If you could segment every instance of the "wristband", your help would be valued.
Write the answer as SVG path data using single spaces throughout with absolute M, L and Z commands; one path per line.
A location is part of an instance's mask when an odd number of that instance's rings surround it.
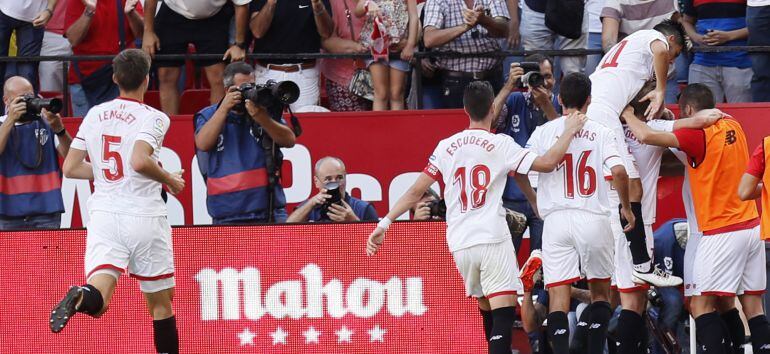
M 378 227 L 388 231 L 389 227 L 393 221 L 389 218 L 386 216 L 381 219 L 377 225 L 377 227 Z
M 56 136 L 63 136 L 67 133 L 66 128 L 61 129 L 60 131 L 56 132 L 55 133 Z

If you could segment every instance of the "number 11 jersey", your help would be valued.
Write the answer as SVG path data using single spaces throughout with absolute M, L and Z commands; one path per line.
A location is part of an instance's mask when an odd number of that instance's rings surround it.
M 502 197 L 509 172 L 528 173 L 537 155 L 521 147 L 509 136 L 501 134 L 494 134 L 482 129 L 468 129 L 440 141 L 423 172 L 435 180 L 442 180 L 445 185 L 444 196 L 447 207 L 447 243 L 451 252 L 482 244 L 498 243 L 505 240 L 510 240 L 510 232 L 508 228 L 502 203 Z
M 576 134 L 562 160 L 555 170 L 549 173 L 539 173 L 537 195 L 538 210 L 541 217 L 546 218 L 548 214 L 558 210 L 577 209 L 596 214 L 610 215 L 610 207 L 607 195 L 607 184 L 599 180 L 611 175 L 609 171 L 612 167 L 624 164 L 617 150 L 612 131 L 600 124 L 589 120 L 585 124 L 582 130 Z M 543 154 L 556 142 L 564 130 L 565 117 L 561 117 L 540 126 L 534 131 L 527 144 L 527 149 L 538 154 Z
M 170 120 L 167 115 L 138 101 L 122 98 L 110 101 L 91 108 L 80 125 L 78 132 L 71 144 L 71 148 L 87 151 L 94 175 L 95 192 L 88 200 L 89 211 L 101 211 L 142 216 L 167 216 L 167 209 L 161 197 L 161 184 L 135 171 L 130 163 L 135 143 L 143 140 L 153 148 L 152 158 L 157 162 L 164 137 L 170 125 Z

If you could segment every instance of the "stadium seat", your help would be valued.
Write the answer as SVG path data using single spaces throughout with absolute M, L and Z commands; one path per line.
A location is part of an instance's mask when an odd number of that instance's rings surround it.
M 179 112 L 181 114 L 194 114 L 206 107 L 210 105 L 210 90 L 186 90 L 181 94 Z
M 161 110 L 160 98 L 159 91 L 155 90 L 149 90 L 145 93 L 144 98 L 144 103 L 159 110 Z

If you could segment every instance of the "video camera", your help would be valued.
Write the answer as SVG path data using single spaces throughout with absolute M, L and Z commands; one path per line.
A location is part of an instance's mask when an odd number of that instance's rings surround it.
M 545 86 L 545 81 L 544 77 L 540 72 L 540 64 L 536 62 L 521 62 L 520 67 L 525 71 L 524 75 L 520 77 L 517 83 L 518 88 L 522 88 L 520 89 L 531 87 L 531 88 Z
M 342 205 L 342 193 L 340 189 L 340 184 L 337 182 L 329 182 L 324 185 L 324 189 L 326 190 L 326 194 L 331 195 L 321 206 L 321 212 L 320 210 L 322 220 L 329 220 L 328 213 L 330 208 L 333 204 Z
M 251 101 L 256 105 L 263 107 L 274 117 L 280 117 L 284 107 L 297 101 L 300 94 L 299 88 L 294 82 L 286 81 L 277 82 L 273 80 L 269 80 L 265 84 L 245 83 L 239 86 L 236 90 L 242 94 L 243 102 L 232 109 L 241 114 L 246 112 L 245 103 L 246 98 Z
M 19 118 L 18 123 L 28 123 L 40 119 L 42 110 L 43 109 L 55 114 L 61 112 L 63 105 L 62 99 L 52 98 L 46 99 L 37 97 L 31 94 L 22 96 L 22 102 L 26 103 L 26 113 Z

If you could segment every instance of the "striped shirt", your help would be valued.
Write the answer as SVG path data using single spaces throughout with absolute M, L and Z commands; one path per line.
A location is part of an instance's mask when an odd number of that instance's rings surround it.
M 619 32 L 626 35 L 629 35 L 639 30 L 650 29 L 661 22 L 666 19 L 670 19 L 673 13 L 677 11 L 677 6 L 675 0 L 606 0 L 604 7 L 601 13 L 601 18 L 614 18 L 620 22 Z

